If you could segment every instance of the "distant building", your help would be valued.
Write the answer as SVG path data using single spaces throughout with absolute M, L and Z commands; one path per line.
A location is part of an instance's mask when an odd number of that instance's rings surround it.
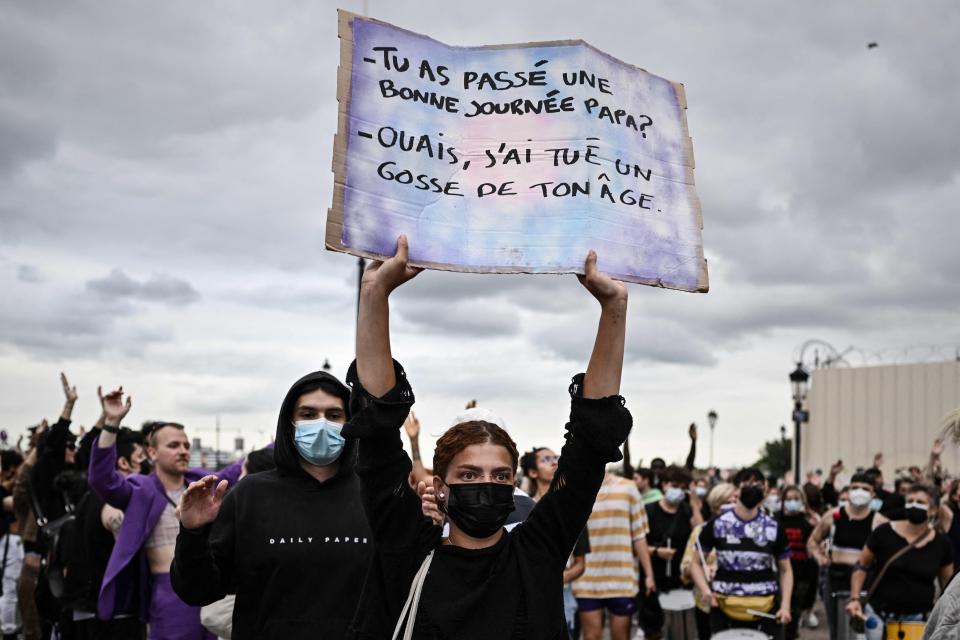
M 893 482 L 895 470 L 912 465 L 925 466 L 933 440 L 939 435 L 941 420 L 948 412 L 960 406 L 960 361 L 913 364 L 872 366 L 855 368 L 824 368 L 813 370 L 806 406 L 810 414 L 809 423 L 802 425 L 801 452 L 803 470 L 823 469 L 824 473 L 839 459 L 843 460 L 848 478 L 858 467 L 870 467 L 875 453 L 882 452 L 884 456 L 883 473 L 887 483 Z M 960 447 L 948 441 L 942 457 L 945 468 L 955 474 L 960 473 Z
M 194 437 L 191 448 L 190 457 L 190 466 L 196 468 L 201 468 L 213 470 L 217 470 L 233 463 L 244 456 L 244 450 L 228 451 L 220 450 L 218 459 L 216 450 L 211 447 L 204 447 L 199 437 Z M 219 466 L 216 464 L 219 458 Z M 238 439 L 241 443 L 243 439 Z

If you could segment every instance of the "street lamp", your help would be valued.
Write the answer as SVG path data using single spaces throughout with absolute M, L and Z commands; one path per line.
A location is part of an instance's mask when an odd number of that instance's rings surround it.
M 714 431 L 718 416 L 715 410 L 710 410 L 707 416 L 710 429 L 710 445 L 709 466 L 711 469 L 714 465 Z
M 794 441 L 795 453 L 794 472 L 796 484 L 800 485 L 802 481 L 801 470 L 801 435 L 800 431 L 802 423 L 808 422 L 809 413 L 802 408 L 807 392 L 807 387 L 810 376 L 803 367 L 801 362 L 797 362 L 796 369 L 790 373 L 789 377 L 792 387 L 794 403 L 793 418 L 795 429 Z

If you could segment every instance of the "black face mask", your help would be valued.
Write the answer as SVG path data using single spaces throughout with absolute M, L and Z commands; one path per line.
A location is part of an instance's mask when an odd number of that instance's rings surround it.
M 905 509 L 908 521 L 916 525 L 926 522 L 929 518 L 929 513 L 926 507 L 921 508 L 919 507 L 911 507 Z
M 140 469 L 140 475 L 149 475 L 153 468 L 153 463 L 147 458 L 143 458 L 145 459 L 141 462 Z
M 490 483 L 458 483 L 449 485 L 449 495 L 445 509 L 452 522 L 467 535 L 476 538 L 488 538 L 502 528 L 507 518 L 514 509 L 514 488 L 512 484 Z
M 757 506 L 763 499 L 763 488 L 758 485 L 745 485 L 740 488 L 740 493 L 739 500 L 747 509 L 751 509 Z

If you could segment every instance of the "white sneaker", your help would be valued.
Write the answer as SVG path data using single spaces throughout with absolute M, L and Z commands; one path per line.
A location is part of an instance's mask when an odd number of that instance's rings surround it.
M 637 627 L 635 630 L 631 640 L 644 640 L 645 636 L 644 632 L 641 628 Z
M 812 610 L 807 617 L 805 621 L 808 628 L 814 629 L 819 626 L 819 619 Z

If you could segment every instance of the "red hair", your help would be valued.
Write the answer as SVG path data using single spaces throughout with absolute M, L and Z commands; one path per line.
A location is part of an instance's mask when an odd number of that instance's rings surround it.
M 433 461 L 434 474 L 444 480 L 448 467 L 454 457 L 470 445 L 490 443 L 504 447 L 510 455 L 513 473 L 516 473 L 519 456 L 516 444 L 505 430 L 495 424 L 483 421 L 468 421 L 454 426 L 447 430 L 438 440 L 435 446 Z

